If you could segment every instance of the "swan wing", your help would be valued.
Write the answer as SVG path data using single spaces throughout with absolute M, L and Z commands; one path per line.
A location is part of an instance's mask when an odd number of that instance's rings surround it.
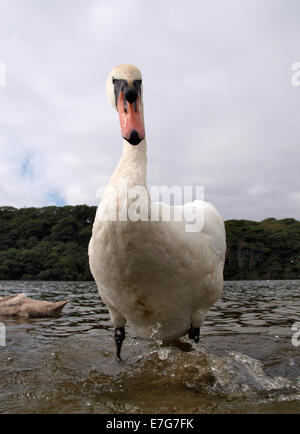
M 200 200 L 195 200 L 195 201 L 187 203 L 181 206 L 169 206 L 168 204 L 161 202 L 154 203 L 154 207 L 156 208 L 156 214 L 159 215 L 160 220 L 169 220 L 170 224 L 169 228 L 177 235 L 186 238 L 196 249 L 201 247 L 204 240 L 209 242 L 210 245 L 217 257 L 224 263 L 226 250 L 226 236 L 224 223 L 219 213 L 214 205 L 208 202 Z

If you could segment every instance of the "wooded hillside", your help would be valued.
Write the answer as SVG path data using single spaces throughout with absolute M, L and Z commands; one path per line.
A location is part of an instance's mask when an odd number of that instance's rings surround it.
M 0 280 L 92 280 L 89 269 L 87 248 L 91 234 L 96 208 L 83 205 L 73 206 L 16 209 L 12 207 L 0 207 Z M 270 218 L 260 222 L 244 220 L 230 220 L 225 222 L 227 237 L 227 253 L 224 276 L 226 280 L 245 279 L 300 279 L 300 222 L 290 218 L 281 220 Z

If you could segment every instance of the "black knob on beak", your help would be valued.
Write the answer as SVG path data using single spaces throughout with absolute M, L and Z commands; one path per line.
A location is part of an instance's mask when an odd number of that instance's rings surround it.
M 124 95 L 125 97 L 128 102 L 131 103 L 135 102 L 137 99 L 138 94 L 136 89 L 134 87 L 128 86 L 125 88 Z

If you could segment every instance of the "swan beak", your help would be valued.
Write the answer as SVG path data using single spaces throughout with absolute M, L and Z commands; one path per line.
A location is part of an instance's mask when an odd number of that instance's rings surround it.
M 122 137 L 126 140 L 132 145 L 138 145 L 145 137 L 144 123 L 142 114 L 141 109 L 140 93 L 138 92 L 135 98 L 131 95 L 130 91 L 125 91 L 125 96 L 123 90 L 121 90 L 118 97 L 117 106 L 118 111 L 119 115 Z

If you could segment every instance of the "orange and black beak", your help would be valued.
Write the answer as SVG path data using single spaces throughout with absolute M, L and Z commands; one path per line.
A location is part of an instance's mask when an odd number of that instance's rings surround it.
M 145 138 L 145 134 L 143 116 L 141 110 L 141 80 L 134 80 L 131 85 L 125 80 L 114 79 L 113 81 L 115 92 L 116 105 L 119 114 L 122 137 L 132 145 L 137 145 Z

